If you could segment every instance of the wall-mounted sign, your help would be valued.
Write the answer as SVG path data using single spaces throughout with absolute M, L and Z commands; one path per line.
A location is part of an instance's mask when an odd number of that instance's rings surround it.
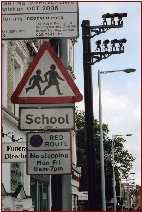
M 73 38 L 79 36 L 79 18 L 78 2 L 57 2 L 39 1 L 25 2 L 21 1 L 17 2 L 4 2 L 3 0 L 2 5 L 2 39 L 7 40 L 18 39 L 16 40 L 23 39 L 41 39 L 46 38 L 44 39 L 51 38 Z
M 3 142 L 2 145 L 2 162 L 4 163 L 19 162 L 26 162 L 26 142 Z

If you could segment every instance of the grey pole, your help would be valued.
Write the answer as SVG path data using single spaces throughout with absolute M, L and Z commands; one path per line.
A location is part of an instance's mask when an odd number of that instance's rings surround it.
M 98 69 L 98 80 L 99 96 L 99 116 L 100 132 L 100 153 L 101 169 L 101 186 L 102 202 L 102 210 L 105 211 L 106 211 L 106 204 L 105 189 L 105 180 L 104 165 L 104 153 L 103 138 L 102 120 L 102 111 L 101 96 L 101 79 L 100 72 Z
M 127 179 L 127 199 L 128 211 L 130 207 L 129 198 L 129 183 Z
M 71 174 L 67 175 L 62 175 L 62 210 L 72 210 L 72 197 L 71 180 Z M 67 39 L 60 39 L 59 42 L 59 56 L 65 67 L 67 67 L 68 59 L 68 43 Z
M 119 70 L 106 71 L 102 71 L 98 70 L 98 79 L 99 97 L 99 114 L 100 132 L 100 152 L 101 170 L 101 181 L 102 199 L 102 209 L 105 210 L 106 210 L 106 206 L 105 189 L 105 181 L 104 164 L 104 154 L 103 137 L 102 120 L 102 112 L 101 95 L 101 78 L 100 74 L 106 74 L 116 72 L 122 72 L 129 73 L 137 71 L 135 70 L 137 69 L 128 68 L 127 69 Z M 114 137 L 118 136 L 120 135 L 113 135 L 112 138 L 112 149 L 113 167 L 113 184 L 114 202 L 114 210 L 116 210 L 116 185 L 115 178 L 114 161 Z M 126 136 L 130 136 L 133 134 L 126 134 Z M 121 134 L 120 136 L 122 136 Z
M 49 175 L 49 180 L 48 191 L 48 195 L 47 199 L 48 197 L 47 203 L 48 201 L 48 210 L 51 211 L 52 206 L 52 202 L 51 191 L 52 193 L 51 188 L 51 175 Z
M 114 200 L 114 211 L 116 211 L 116 186 L 115 175 L 114 162 L 114 137 L 116 136 L 112 136 L 112 154 L 113 168 L 113 186 Z

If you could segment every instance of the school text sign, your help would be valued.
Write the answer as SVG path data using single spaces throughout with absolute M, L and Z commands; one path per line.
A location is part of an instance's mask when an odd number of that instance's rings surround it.
M 73 130 L 75 126 L 75 107 L 73 106 L 56 106 L 56 104 L 52 105 L 49 107 L 46 106 L 46 107 L 41 106 L 39 107 L 31 104 L 29 107 L 19 107 L 19 128 L 21 131 L 25 131 L 34 130 L 39 131 L 48 129 L 57 130 Z

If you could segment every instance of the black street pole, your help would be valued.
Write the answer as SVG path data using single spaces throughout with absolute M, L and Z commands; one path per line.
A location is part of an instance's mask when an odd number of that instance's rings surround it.
M 90 30 L 90 21 L 88 20 L 83 20 L 82 23 L 82 29 L 83 49 L 83 59 L 84 79 L 84 93 L 85 113 L 85 119 L 86 133 L 86 137 L 87 157 L 87 163 L 88 183 L 88 198 L 89 206 L 88 210 L 97 210 L 96 181 L 95 161 L 95 150 L 94 131 L 94 126 L 93 121 L 94 123 L 93 108 L 93 97 L 92 78 L 91 59 L 91 46 L 90 41 L 91 37 Z

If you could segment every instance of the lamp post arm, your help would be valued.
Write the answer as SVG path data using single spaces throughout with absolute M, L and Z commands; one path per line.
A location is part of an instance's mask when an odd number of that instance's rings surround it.
M 99 73 L 104 74 L 110 73 L 119 72 L 123 71 L 124 73 L 124 70 L 114 70 L 110 71 L 102 71 Z
M 114 72 L 122 72 L 129 73 L 134 72 L 137 70 L 132 68 L 128 68 L 126 69 L 119 70 L 105 71 L 100 71 L 101 74 L 113 73 Z M 133 134 L 127 134 L 127 136 L 131 136 Z

